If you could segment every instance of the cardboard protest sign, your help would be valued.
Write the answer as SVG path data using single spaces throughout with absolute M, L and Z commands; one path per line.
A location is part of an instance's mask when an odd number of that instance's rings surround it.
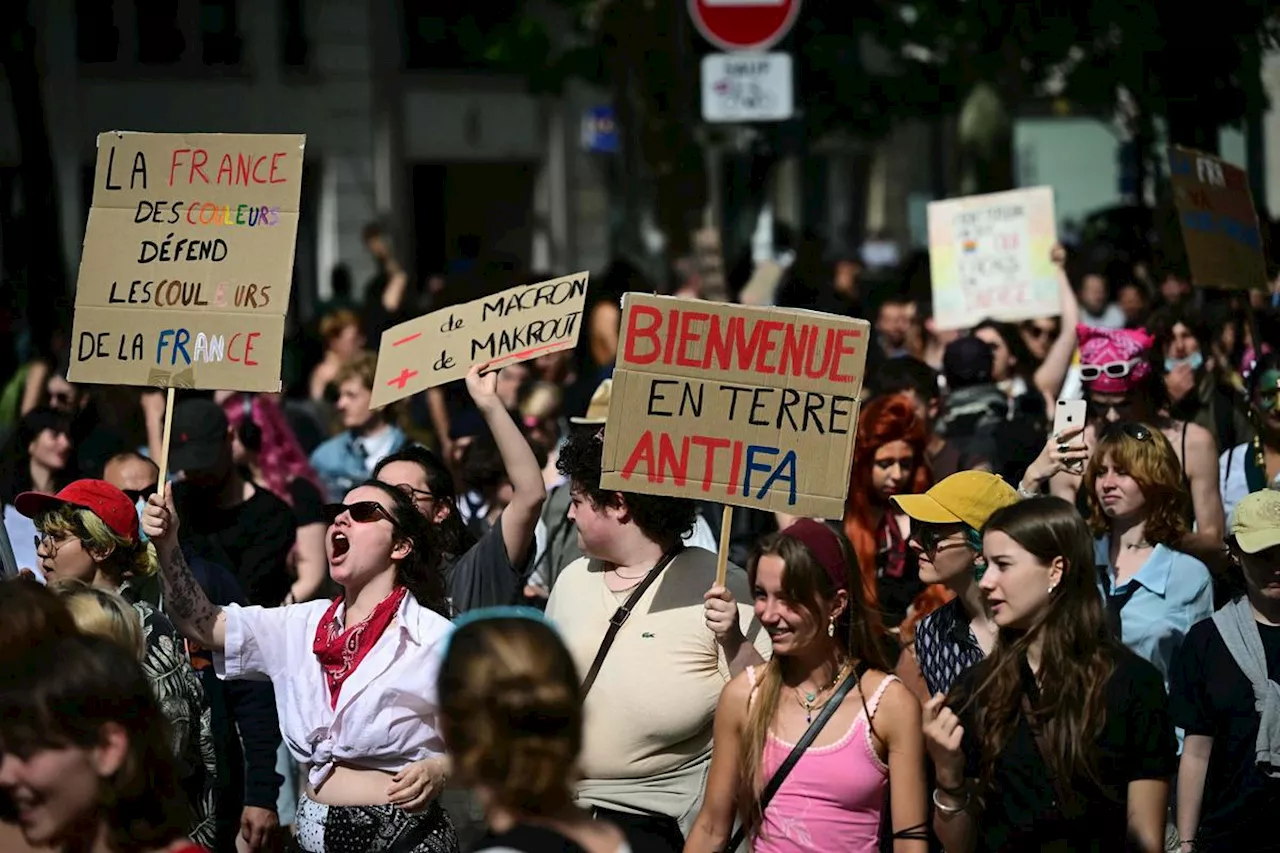
M 1175 147 L 1169 153 L 1171 186 L 1194 283 L 1200 286 L 1239 289 L 1266 288 L 1267 280 L 1259 223 L 1245 171 L 1216 157 L 1192 150 Z
M 390 328 L 382 334 L 371 404 L 376 409 L 424 390 L 464 378 L 472 365 L 488 363 L 496 369 L 577 346 L 589 275 L 586 271 L 551 280 L 517 287 L 464 304 L 440 310 Z
M 837 518 L 843 515 L 870 334 L 867 321 L 795 309 L 757 308 L 629 293 L 624 297 L 622 332 L 613 380 L 613 397 L 605 433 L 602 484 L 606 489 L 680 496 L 812 517 Z
M 713 301 L 721 301 L 727 298 L 727 286 L 724 269 L 721 235 L 719 228 L 707 227 L 693 232 L 691 240 L 701 283 L 700 292 L 702 298 Z
M 282 343 L 291 284 L 305 137 L 301 135 L 153 134 L 115 131 L 99 135 L 93 200 L 87 223 L 77 287 L 68 379 L 77 382 L 273 392 L 279 390 Z
M 1060 314 L 1059 273 L 1050 256 L 1057 239 L 1052 188 L 1042 187 L 929 203 L 927 212 L 935 324 L 941 329 L 968 328 L 989 317 L 1010 322 Z

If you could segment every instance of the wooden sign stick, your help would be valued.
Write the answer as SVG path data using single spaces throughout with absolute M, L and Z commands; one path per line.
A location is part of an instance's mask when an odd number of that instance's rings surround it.
M 716 578 L 716 586 L 725 586 L 726 582 L 729 550 L 733 515 L 733 507 L 729 505 L 724 505 L 722 519 L 719 542 Z
M 168 387 L 167 393 L 162 440 L 161 455 L 158 461 L 159 475 L 157 486 L 157 492 L 163 502 L 165 498 L 168 473 L 172 418 L 175 406 L 175 391 L 174 387 Z

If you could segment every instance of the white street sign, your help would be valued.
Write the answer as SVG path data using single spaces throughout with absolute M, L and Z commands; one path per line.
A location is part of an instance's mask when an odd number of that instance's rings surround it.
M 787 120 L 793 116 L 793 67 L 791 54 L 776 52 L 763 54 L 709 54 L 703 57 L 701 67 L 702 112 L 704 120 L 710 122 L 762 122 Z

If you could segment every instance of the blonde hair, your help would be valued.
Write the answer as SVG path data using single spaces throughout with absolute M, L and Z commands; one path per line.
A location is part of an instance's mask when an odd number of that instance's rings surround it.
M 68 504 L 64 504 L 37 516 L 34 524 L 41 533 L 61 540 L 71 536 L 81 540 L 88 551 L 108 555 L 99 562 L 99 568 L 117 585 L 127 577 L 149 577 L 158 571 L 158 563 L 153 546 L 140 540 L 132 542 L 117 533 L 92 511 Z
M 335 384 L 340 385 L 354 378 L 358 378 L 366 388 L 373 389 L 375 380 L 378 354 L 375 352 L 364 350 L 340 368 L 335 377 Z
M 145 653 L 145 643 L 140 619 L 133 607 L 119 594 L 87 584 L 76 579 L 66 578 L 54 581 L 51 587 L 63 600 L 76 626 L 82 633 L 103 638 L 116 643 L 142 661 Z
M 563 396 L 560 387 L 552 383 L 539 381 L 532 384 L 527 390 L 519 407 L 521 416 L 527 418 L 536 418 L 540 420 L 555 415 L 561 408 Z
M 463 624 L 453 634 L 439 674 L 439 693 L 444 736 L 460 781 L 470 786 L 483 785 L 498 804 L 534 816 L 553 816 L 572 804 L 577 759 L 583 735 L 580 684 L 574 662 L 553 628 L 545 622 L 525 617 L 496 617 Z

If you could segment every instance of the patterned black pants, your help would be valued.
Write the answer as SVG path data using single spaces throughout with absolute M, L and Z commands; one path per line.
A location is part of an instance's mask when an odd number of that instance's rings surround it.
M 297 816 L 297 841 L 303 853 L 345 853 L 350 850 L 371 853 L 459 853 L 457 837 L 450 819 L 438 802 L 434 802 L 421 814 L 409 814 L 392 805 L 364 806 L 330 806 L 314 802 L 303 793 L 300 800 Z

